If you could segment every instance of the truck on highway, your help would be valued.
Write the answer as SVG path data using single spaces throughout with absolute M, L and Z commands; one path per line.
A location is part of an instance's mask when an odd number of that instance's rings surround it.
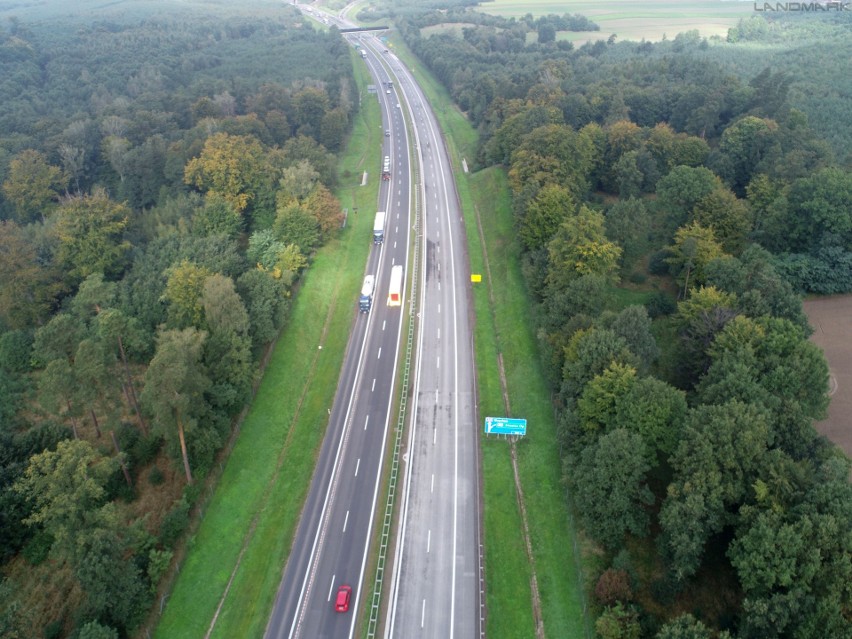
M 402 302 L 403 269 L 402 265 L 394 265 L 391 270 L 389 291 L 387 301 L 387 306 L 401 306 Z
M 373 230 L 373 244 L 382 244 L 384 239 L 384 232 L 385 212 L 377 212 L 375 215 Z
M 385 155 L 383 163 L 382 178 L 384 180 L 390 180 L 391 175 L 390 170 L 390 157 Z
M 373 275 L 367 275 L 365 278 L 363 283 L 359 300 L 359 309 L 361 313 L 368 313 L 371 308 L 374 291 L 374 284 L 375 280 Z

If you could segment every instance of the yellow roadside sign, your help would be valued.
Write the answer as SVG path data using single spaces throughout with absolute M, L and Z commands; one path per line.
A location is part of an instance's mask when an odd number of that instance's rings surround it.
M 481 274 L 471 274 L 471 282 L 481 282 Z

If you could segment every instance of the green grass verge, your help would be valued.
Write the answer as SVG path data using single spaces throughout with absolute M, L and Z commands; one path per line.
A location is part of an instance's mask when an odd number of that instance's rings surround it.
M 471 271 L 486 276 L 484 256 L 477 225 L 477 210 L 481 221 L 495 298 L 492 309 L 486 282 L 474 286 L 474 302 L 476 314 L 475 338 L 479 408 L 482 416 L 504 414 L 497 360 L 498 351 L 502 353 L 513 415 L 527 417 L 530 435 L 518 445 L 520 475 L 524 493 L 546 636 L 579 638 L 586 635 L 581 582 L 572 553 L 574 537 L 561 479 L 561 464 L 558 453 L 554 418 L 546 383 L 539 362 L 528 310 L 530 304 L 523 282 L 505 173 L 499 169 L 488 169 L 469 176 L 462 173 L 461 158 L 474 158 L 477 135 L 443 89 L 397 41 L 393 43 L 395 53 L 405 60 L 426 92 L 444 131 L 454 167 L 466 225 Z M 515 491 L 508 443 L 493 438 L 482 442 L 485 557 L 487 597 L 487 636 L 497 638 L 535 637 L 530 588 L 531 568 L 527 560 L 521 535 L 522 526 Z
M 347 226 L 338 237 L 320 250 L 306 274 L 294 302 L 291 317 L 276 346 L 259 389 L 196 534 L 188 542 L 187 555 L 154 637 L 196 639 L 205 635 L 245 545 L 243 555 L 212 637 L 262 637 L 312 476 L 339 377 L 366 258 L 371 247 L 370 232 L 379 184 L 359 186 L 364 166 L 377 166 L 381 155 L 382 132 L 369 124 L 379 121 L 378 103 L 364 91 L 366 69 L 359 62 L 356 66 L 363 99 L 362 108 L 341 164 L 339 199 L 350 212 Z

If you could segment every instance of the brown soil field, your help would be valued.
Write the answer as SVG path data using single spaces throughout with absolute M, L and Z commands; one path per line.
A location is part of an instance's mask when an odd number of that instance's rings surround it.
M 824 351 L 830 369 L 830 383 L 829 394 L 831 398 L 827 418 L 816 424 L 817 430 L 843 449 L 848 456 L 852 457 L 852 295 L 837 296 L 809 299 L 804 302 L 804 309 L 814 330 L 811 340 Z

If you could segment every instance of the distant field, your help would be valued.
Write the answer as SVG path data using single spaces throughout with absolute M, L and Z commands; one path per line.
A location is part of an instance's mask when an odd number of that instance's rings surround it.
M 531 12 L 535 16 L 549 14 L 582 14 L 601 26 L 600 32 L 560 34 L 560 39 L 568 39 L 580 43 L 591 40 L 607 39 L 614 33 L 618 40 L 639 40 L 658 41 L 664 38 L 672 39 L 679 33 L 696 29 L 704 38 L 716 35 L 725 37 L 728 29 L 736 24 L 738 20 L 754 15 L 752 2 L 712 0 L 679 2 L 675 0 L 611 0 L 607 2 L 596 2 L 589 0 L 494 0 L 478 5 L 481 12 L 517 18 Z
M 849 319 L 852 308 L 852 296 L 848 295 L 805 299 L 804 309 L 814 330 L 810 340 L 823 350 L 828 361 L 830 373 L 830 381 L 829 394 L 831 398 L 827 418 L 815 425 L 818 432 L 824 435 L 844 450 L 847 455 L 852 457 L 852 386 L 852 332 Z

